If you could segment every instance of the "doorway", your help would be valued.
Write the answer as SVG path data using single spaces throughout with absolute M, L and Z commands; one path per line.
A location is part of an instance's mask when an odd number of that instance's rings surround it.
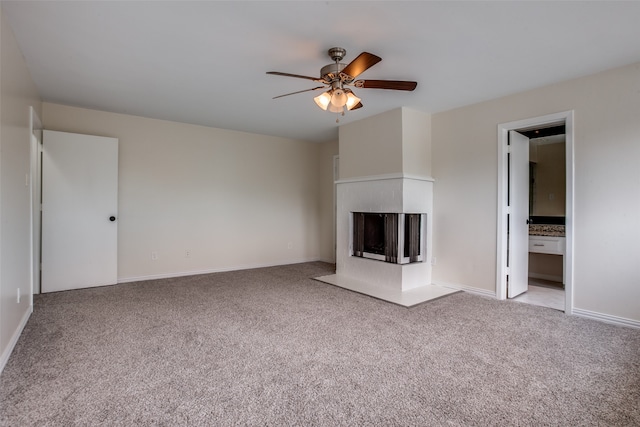
M 573 160 L 573 111 L 569 111 L 550 115 L 501 124 L 498 127 L 498 197 L 497 260 L 496 294 L 498 299 L 512 298 L 527 290 L 529 277 L 528 264 L 529 250 L 531 243 L 529 238 L 530 206 L 529 193 L 529 138 L 521 134 L 527 131 L 543 129 L 561 125 L 565 125 L 565 202 L 564 223 L 565 236 L 561 247 L 552 247 L 553 243 L 542 242 L 537 245 L 548 245 L 550 251 L 561 249 L 563 254 L 563 273 L 565 286 L 564 311 L 568 314 L 572 314 L 573 302 Z M 515 191 L 514 185 L 527 186 L 523 191 Z M 526 142 L 526 153 L 523 158 L 523 150 Z
M 565 221 L 566 199 L 566 130 L 563 123 L 555 126 L 518 131 L 529 139 L 528 178 L 529 182 L 528 195 L 529 220 L 528 229 L 529 238 L 528 255 L 528 287 L 526 292 L 514 298 L 514 301 L 537 305 L 563 311 L 565 307 L 564 271 Z

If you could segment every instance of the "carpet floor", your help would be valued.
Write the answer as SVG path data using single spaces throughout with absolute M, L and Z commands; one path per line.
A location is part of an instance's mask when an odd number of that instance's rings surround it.
M 0 379 L 0 426 L 266 425 L 333 426 L 486 426 L 490 425 L 549 426 L 640 426 L 640 331 L 563 314 L 556 310 L 458 293 L 408 309 L 310 279 L 333 273 L 333 266 L 319 262 L 142 282 L 36 296 L 32 315 Z

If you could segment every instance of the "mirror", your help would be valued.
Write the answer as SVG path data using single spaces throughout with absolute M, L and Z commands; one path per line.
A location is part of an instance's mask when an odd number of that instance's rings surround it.
M 529 212 L 530 216 L 565 217 L 566 195 L 566 167 L 565 134 L 538 138 L 530 139 L 530 164 L 529 175 L 530 179 L 529 198 Z

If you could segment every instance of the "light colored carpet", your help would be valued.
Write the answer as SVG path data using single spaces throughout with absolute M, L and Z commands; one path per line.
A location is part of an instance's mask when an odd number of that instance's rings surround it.
M 262 425 L 345 425 L 486 426 L 491 425 L 640 426 L 640 331 L 565 315 L 555 310 L 459 293 L 408 309 L 310 279 L 332 273 L 333 266 L 321 262 L 143 282 L 36 296 L 35 310 L 0 379 L 0 426 Z

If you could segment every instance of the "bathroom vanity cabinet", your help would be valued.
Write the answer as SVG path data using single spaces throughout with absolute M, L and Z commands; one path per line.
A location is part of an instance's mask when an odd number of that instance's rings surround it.
M 538 253 L 561 255 L 565 255 L 565 237 L 553 236 L 529 236 L 529 252 Z

